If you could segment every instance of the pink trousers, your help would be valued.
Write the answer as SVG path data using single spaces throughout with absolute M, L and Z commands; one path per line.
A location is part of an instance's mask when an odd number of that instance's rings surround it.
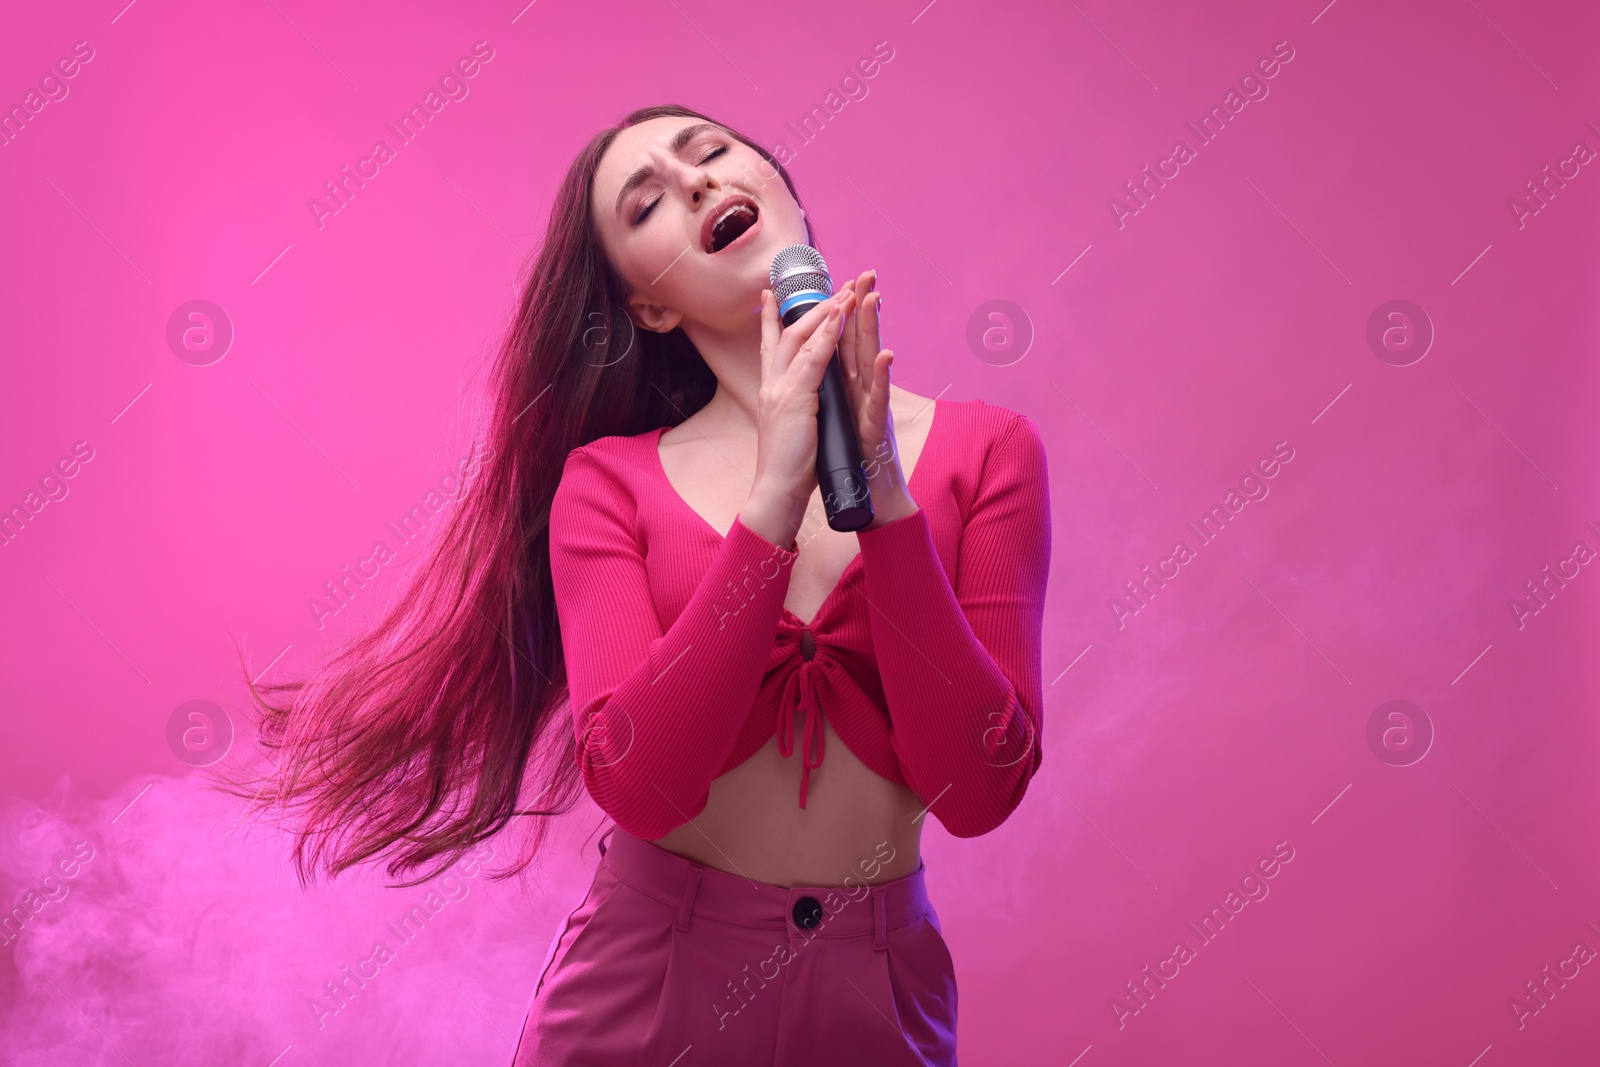
M 825 887 L 779 887 L 697 864 L 615 827 L 599 843 L 601 857 L 588 893 L 566 920 L 549 949 L 513 1057 L 513 1067 L 691 1067 L 713 1065 L 956 1067 L 957 993 L 952 961 L 924 886 L 924 867 L 891 882 Z

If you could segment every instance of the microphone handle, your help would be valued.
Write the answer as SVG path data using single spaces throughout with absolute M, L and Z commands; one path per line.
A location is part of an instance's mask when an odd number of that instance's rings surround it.
M 837 348 L 830 358 L 819 391 L 817 475 L 829 524 L 835 531 L 846 532 L 858 530 L 870 524 L 874 516 L 860 451 L 859 437 L 852 416 Z
M 817 453 L 817 476 L 829 526 L 840 533 L 864 529 L 873 519 L 874 515 L 860 450 L 859 438 L 851 412 L 837 346 L 830 358 L 818 391 L 819 399 Z M 789 326 L 819 301 L 809 301 L 792 306 L 782 317 L 782 325 Z

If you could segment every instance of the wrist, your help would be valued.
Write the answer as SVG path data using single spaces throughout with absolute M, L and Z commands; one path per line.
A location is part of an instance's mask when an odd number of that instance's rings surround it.
M 871 495 L 874 518 L 863 530 L 873 530 L 911 516 L 921 509 L 903 486 L 881 490 L 874 488 Z
M 807 501 L 803 500 L 796 501 L 784 495 L 758 490 L 753 493 L 739 514 L 739 520 L 747 528 L 772 544 L 789 551 L 797 551 L 797 534 L 801 526 Z

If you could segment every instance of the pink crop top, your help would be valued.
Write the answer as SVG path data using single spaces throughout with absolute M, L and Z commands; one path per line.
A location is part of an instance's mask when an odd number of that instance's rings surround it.
M 1036 425 L 1024 415 L 982 402 L 937 400 L 929 435 L 907 482 L 918 512 L 858 534 L 859 551 L 809 623 L 783 606 L 796 552 L 769 542 L 736 520 L 721 536 L 671 487 L 659 458 L 661 428 L 641 435 L 603 437 L 569 452 L 549 513 L 551 565 L 582 778 L 597 804 L 626 831 L 655 840 L 703 811 L 712 779 L 741 764 L 776 734 L 782 757 L 793 755 L 796 712 L 802 712 L 800 806 L 804 808 L 810 773 L 823 764 L 823 717 L 861 762 L 883 778 L 911 789 L 954 837 L 980 836 L 1001 824 L 1021 800 L 1042 758 L 1041 626 L 1050 559 L 1051 527 L 1046 453 Z

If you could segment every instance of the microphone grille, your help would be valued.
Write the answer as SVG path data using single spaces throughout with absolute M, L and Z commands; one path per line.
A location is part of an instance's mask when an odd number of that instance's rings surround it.
M 770 269 L 771 288 L 780 304 L 795 294 L 807 290 L 817 290 L 830 296 L 833 292 L 832 284 L 823 256 L 815 249 L 803 243 L 783 248 L 775 257 Z

